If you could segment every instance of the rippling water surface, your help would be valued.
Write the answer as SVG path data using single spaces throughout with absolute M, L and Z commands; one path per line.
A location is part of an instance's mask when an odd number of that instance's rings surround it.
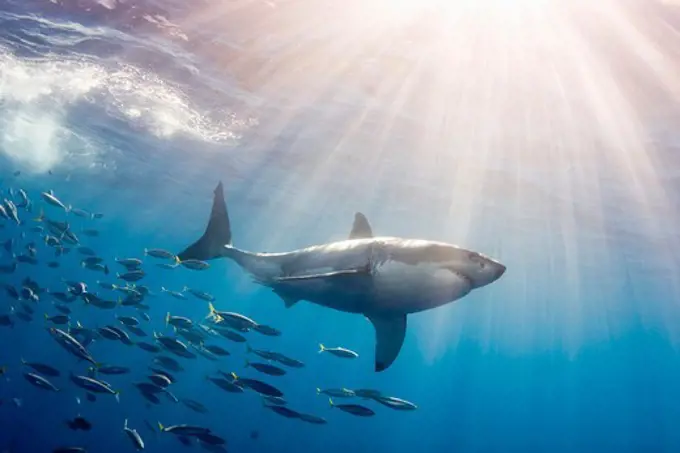
M 8 295 L 0 298 L 0 313 L 11 313 L 14 327 L 0 327 L 0 365 L 7 366 L 0 388 L 0 452 L 44 452 L 65 445 L 83 446 L 92 452 L 134 450 L 122 427 L 125 419 L 144 436 L 147 451 L 202 450 L 144 425 L 189 423 L 205 426 L 227 439 L 227 451 L 676 451 L 680 446 L 680 402 L 678 240 L 678 160 L 680 5 L 677 1 L 437 0 L 124 1 L 0 0 L 0 179 L 4 198 L 23 188 L 33 201 L 33 213 L 20 208 L 22 226 L 2 221 L 0 240 L 15 239 L 14 250 L 1 249 L 0 265 L 7 265 L 36 243 L 38 265 L 20 263 L 15 273 L 0 273 L 0 282 L 20 288 L 26 276 L 53 292 L 65 290 L 63 280 L 114 281 L 115 257 L 143 257 L 144 248 L 179 250 L 203 232 L 215 183 L 224 181 L 236 246 L 255 251 L 282 251 L 348 237 L 355 211 L 366 213 L 376 233 L 451 242 L 497 258 L 509 268 L 501 280 L 452 304 L 410 317 L 405 344 L 397 361 L 385 373 L 373 373 L 374 330 L 363 317 L 332 311 L 304 302 L 287 310 L 277 296 L 258 287 L 234 264 L 216 260 L 206 272 L 161 269 L 145 257 L 146 284 L 159 294 L 150 301 L 148 333 L 172 333 L 163 320 L 168 312 L 200 321 L 208 314 L 207 303 L 191 298 L 182 301 L 160 291 L 196 287 L 216 295 L 216 308 L 240 312 L 284 332 L 278 339 L 248 333 L 251 347 L 284 351 L 307 365 L 269 381 L 283 389 L 291 407 L 326 418 L 327 425 L 315 425 L 273 414 L 254 393 L 227 394 L 205 379 L 219 370 L 251 376 L 244 344 L 220 343 L 233 353 L 218 362 L 187 359 L 172 392 L 204 403 L 210 412 L 201 415 L 169 400 L 148 404 L 132 384 L 146 379 L 152 355 L 136 347 L 99 339 L 90 348 L 98 360 L 130 367 L 131 374 L 106 377 L 120 393 L 120 403 L 102 395 L 93 403 L 67 379 L 69 371 L 84 373 L 87 367 L 57 346 L 47 333 L 43 313 L 57 314 L 52 296 L 45 292 L 30 322 L 15 317 L 22 304 Z M 68 220 L 83 243 L 104 258 L 113 271 L 108 276 L 83 268 L 77 250 L 57 258 L 33 227 L 42 207 L 47 215 Z M 373 418 L 359 418 L 331 408 L 317 387 L 376 388 L 419 405 L 406 413 L 357 399 L 377 412 Z M 117 322 L 113 316 L 137 314 L 126 306 L 104 311 L 77 301 L 72 307 L 71 324 L 95 328 Z M 62 371 L 55 394 L 34 387 L 24 380 L 21 359 L 51 363 Z M 68 205 L 103 214 L 101 220 L 82 219 L 44 206 L 39 193 L 51 189 Z M 342 345 L 360 354 L 350 362 L 317 353 L 317 344 Z M 64 421 L 79 414 L 93 422 L 90 432 L 69 431 Z

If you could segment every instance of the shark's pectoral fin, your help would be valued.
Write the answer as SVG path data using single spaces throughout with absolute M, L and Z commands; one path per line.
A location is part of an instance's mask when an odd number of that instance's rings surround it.
M 275 289 L 275 290 L 272 291 L 282 299 L 284 303 L 286 308 L 289 308 L 296 304 L 300 299 L 290 296 L 282 292 Z
M 223 256 L 224 250 L 224 246 L 231 244 L 232 237 L 229 217 L 224 197 L 223 186 L 220 181 L 214 192 L 213 204 L 208 224 L 204 233 L 200 239 L 188 247 L 177 255 L 179 259 L 183 261 L 188 259 L 209 260 Z
M 365 215 L 359 212 L 358 211 L 355 215 L 353 226 L 348 239 L 372 238 L 373 234 L 372 229 Z
M 375 327 L 376 337 L 375 371 L 380 372 L 388 368 L 394 361 L 397 357 L 403 344 L 405 336 L 407 321 L 407 315 L 399 315 L 397 316 L 366 316 Z

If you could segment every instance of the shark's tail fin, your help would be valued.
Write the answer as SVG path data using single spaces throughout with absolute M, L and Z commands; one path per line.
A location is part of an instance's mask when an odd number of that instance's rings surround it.
M 225 245 L 231 245 L 232 240 L 230 222 L 224 196 L 223 185 L 220 181 L 214 191 L 213 203 L 208 225 L 202 237 L 177 255 L 178 259 L 182 261 L 193 259 L 203 261 L 222 257 Z

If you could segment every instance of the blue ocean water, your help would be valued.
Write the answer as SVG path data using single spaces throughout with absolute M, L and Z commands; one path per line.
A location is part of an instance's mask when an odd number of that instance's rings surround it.
M 149 405 L 132 384 L 146 380 L 154 354 L 102 338 L 88 346 L 98 361 L 129 367 L 132 373 L 105 377 L 120 394 L 120 402 L 104 394 L 92 403 L 68 378 L 69 371 L 85 373 L 88 365 L 68 354 L 48 334 L 43 314 L 57 315 L 52 296 L 44 293 L 30 323 L 12 316 L 14 327 L 0 327 L 0 366 L 8 367 L 0 382 L 0 452 L 46 452 L 69 444 L 96 452 L 134 450 L 123 430 L 124 419 L 144 437 L 147 451 L 201 451 L 200 444 L 184 445 L 173 435 L 150 430 L 145 424 L 197 424 L 226 438 L 228 451 L 632 451 L 676 451 L 680 446 L 680 367 L 678 363 L 677 157 L 673 126 L 678 118 L 677 6 L 672 2 L 459 1 L 455 2 L 361 1 L 72 1 L 4 0 L 0 2 L 0 178 L 3 198 L 22 188 L 34 202 L 33 213 L 19 209 L 22 225 L 3 222 L 0 239 L 15 238 L 15 254 L 36 242 L 38 265 L 20 263 L 15 273 L 0 274 L 0 283 L 19 287 L 26 276 L 53 292 L 66 290 L 63 280 L 79 280 L 97 289 L 97 281 L 115 281 L 116 257 L 143 257 L 148 274 L 142 282 L 152 290 L 145 332 L 172 333 L 164 324 L 167 312 L 200 321 L 208 314 L 208 304 L 193 297 L 179 301 L 160 289 L 198 288 L 216 295 L 216 308 L 238 312 L 282 331 L 280 338 L 246 333 L 251 347 L 280 351 L 306 363 L 282 377 L 259 377 L 283 389 L 291 408 L 326 418 L 325 426 L 284 418 L 265 408 L 256 393 L 227 394 L 205 379 L 220 370 L 254 378 L 257 371 L 245 368 L 246 345 L 219 341 L 232 355 L 219 361 L 179 359 L 185 369 L 170 388 L 177 397 L 198 400 L 210 410 L 202 415 L 168 399 Z M 251 251 L 284 251 L 348 237 L 355 211 L 365 212 L 377 233 L 452 242 L 501 260 L 509 270 L 496 282 L 444 307 L 410 316 L 405 343 L 396 362 L 383 373 L 374 373 L 374 331 L 367 319 L 302 302 L 290 308 L 228 260 L 211 261 L 210 270 L 161 269 L 142 252 L 155 246 L 177 252 L 203 233 L 214 189 L 220 179 L 224 183 L 236 246 Z M 83 244 L 95 250 L 112 269 L 108 276 L 81 267 L 77 250 L 57 258 L 32 227 L 41 207 L 49 217 L 70 222 Z M 377 411 L 373 418 L 356 417 L 332 408 L 316 388 L 372 388 L 417 404 L 417 411 L 395 411 L 369 401 L 356 400 Z M 102 310 L 76 301 L 70 318 L 91 329 L 117 323 L 115 315 L 138 315 L 131 307 Z M 55 393 L 35 388 L 24 380 L 21 359 L 49 363 L 62 371 Z M 51 189 L 65 204 L 103 214 L 101 219 L 82 219 L 45 205 L 38 194 Z M 359 359 L 344 360 L 317 352 L 319 343 L 357 350 Z M 70 431 L 64 422 L 80 414 L 93 424 L 91 432 Z M 0 314 L 21 306 L 3 292 Z M 0 266 L 15 260 L 3 249 Z M 81 234 L 95 227 L 98 237 Z

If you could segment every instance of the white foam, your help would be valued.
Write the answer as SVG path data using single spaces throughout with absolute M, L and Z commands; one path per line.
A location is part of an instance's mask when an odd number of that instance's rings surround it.
M 1 152 L 10 157 L 27 171 L 44 172 L 70 159 L 71 163 L 90 167 L 98 152 L 91 144 L 99 142 L 96 137 L 83 136 L 83 131 L 87 132 L 87 118 L 76 136 L 67 123 L 71 109 L 83 103 L 116 118 L 125 120 L 135 128 L 162 138 L 169 138 L 181 134 L 199 140 L 211 142 L 234 141 L 248 124 L 236 120 L 227 113 L 220 113 L 223 120 L 215 121 L 194 106 L 180 88 L 168 83 L 152 72 L 116 62 L 99 61 L 83 56 L 69 61 L 56 56 L 49 56 L 42 59 L 28 59 L 16 57 L 0 46 L 0 136 Z M 77 31 L 80 27 L 67 26 L 70 30 Z M 87 32 L 102 35 L 102 30 Z

